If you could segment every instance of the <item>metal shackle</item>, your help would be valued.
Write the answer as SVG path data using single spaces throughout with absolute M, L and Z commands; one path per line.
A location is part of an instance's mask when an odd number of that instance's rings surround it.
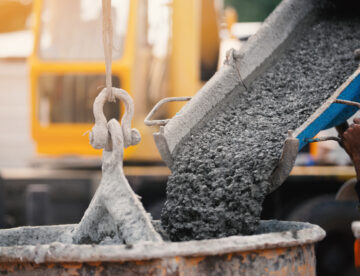
M 89 136 L 90 140 L 90 144 L 96 149 L 100 149 L 104 148 L 108 142 L 109 138 L 108 123 L 103 111 L 103 107 L 107 100 L 108 95 L 106 87 L 99 94 L 96 98 L 93 105 L 93 112 L 95 119 L 95 124 L 91 131 Z M 138 144 L 140 142 L 141 138 L 139 131 L 135 128 L 131 129 L 131 121 L 133 117 L 134 113 L 134 104 L 132 99 L 126 91 L 122 89 L 113 87 L 112 90 L 113 95 L 118 99 L 124 102 L 125 107 L 125 111 L 123 116 L 121 120 L 121 126 L 123 134 L 124 140 L 124 147 L 126 148 L 129 146 Z

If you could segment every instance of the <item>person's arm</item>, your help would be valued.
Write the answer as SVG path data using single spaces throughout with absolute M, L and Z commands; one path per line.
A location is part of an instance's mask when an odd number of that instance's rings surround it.
M 350 125 L 348 129 L 341 134 L 339 135 L 342 139 L 343 146 L 345 150 L 348 154 L 353 162 L 355 169 L 358 181 L 360 180 L 360 118 L 354 118 L 354 121 L 353 119 L 354 124 Z
M 356 173 L 357 178 L 357 182 L 354 187 L 359 199 L 358 208 L 360 212 L 360 118 L 354 118 L 354 123 L 347 128 L 347 123 L 337 127 L 339 135 L 342 140 L 341 146 L 343 147 L 350 157 L 353 163 Z

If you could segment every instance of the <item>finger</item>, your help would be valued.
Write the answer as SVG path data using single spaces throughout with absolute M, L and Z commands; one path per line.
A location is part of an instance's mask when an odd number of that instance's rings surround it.
M 354 124 L 360 124 L 360 117 L 357 117 L 353 119 Z
M 360 124 L 356 124 L 358 125 L 354 125 L 354 127 L 352 129 L 352 134 L 356 137 L 360 138 Z
M 343 133 L 342 138 L 344 140 L 346 140 L 349 136 L 349 130 L 347 130 L 347 131 Z

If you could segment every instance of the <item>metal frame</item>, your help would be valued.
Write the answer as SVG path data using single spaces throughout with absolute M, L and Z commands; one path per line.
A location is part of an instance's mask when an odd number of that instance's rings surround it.
M 158 125 L 163 126 L 167 124 L 170 120 L 171 119 L 153 120 L 149 119 L 158 111 L 163 104 L 170 102 L 189 101 L 193 97 L 169 97 L 161 100 L 155 105 L 146 117 L 144 121 L 145 125 L 150 126 Z

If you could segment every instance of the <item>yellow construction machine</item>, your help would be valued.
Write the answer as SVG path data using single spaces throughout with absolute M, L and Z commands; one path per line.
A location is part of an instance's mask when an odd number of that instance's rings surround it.
M 28 18 L 31 12 L 32 8 L 32 0 L 1 0 L 0 3 L 0 33 L 6 32 L 10 32 L 22 30 L 26 27 Z
M 223 12 L 223 1 L 205 0 L 118 0 L 112 2 L 112 11 L 114 36 L 112 72 L 114 86 L 127 90 L 134 99 L 135 105 L 134 127 L 140 130 L 142 137 L 141 143 L 135 147 L 129 147 L 125 153 L 125 160 L 133 162 L 156 162 L 161 160 L 152 138 L 153 129 L 144 126 L 143 122 L 146 115 L 155 103 L 165 97 L 191 96 L 199 89 L 203 82 L 210 78 L 217 70 Z M 37 152 L 42 156 L 58 157 L 71 155 L 76 156 L 99 156 L 102 151 L 92 149 L 85 134 L 93 126 L 92 104 L 99 91 L 105 84 L 105 68 L 102 44 L 101 28 L 101 0 L 34 0 L 33 5 L 35 23 L 33 29 L 35 46 L 29 61 L 30 71 L 32 135 L 36 143 Z M 121 103 L 108 103 L 104 110 L 109 118 L 121 118 Z M 164 108 L 160 116 L 165 117 L 172 117 L 180 107 L 178 102 Z

